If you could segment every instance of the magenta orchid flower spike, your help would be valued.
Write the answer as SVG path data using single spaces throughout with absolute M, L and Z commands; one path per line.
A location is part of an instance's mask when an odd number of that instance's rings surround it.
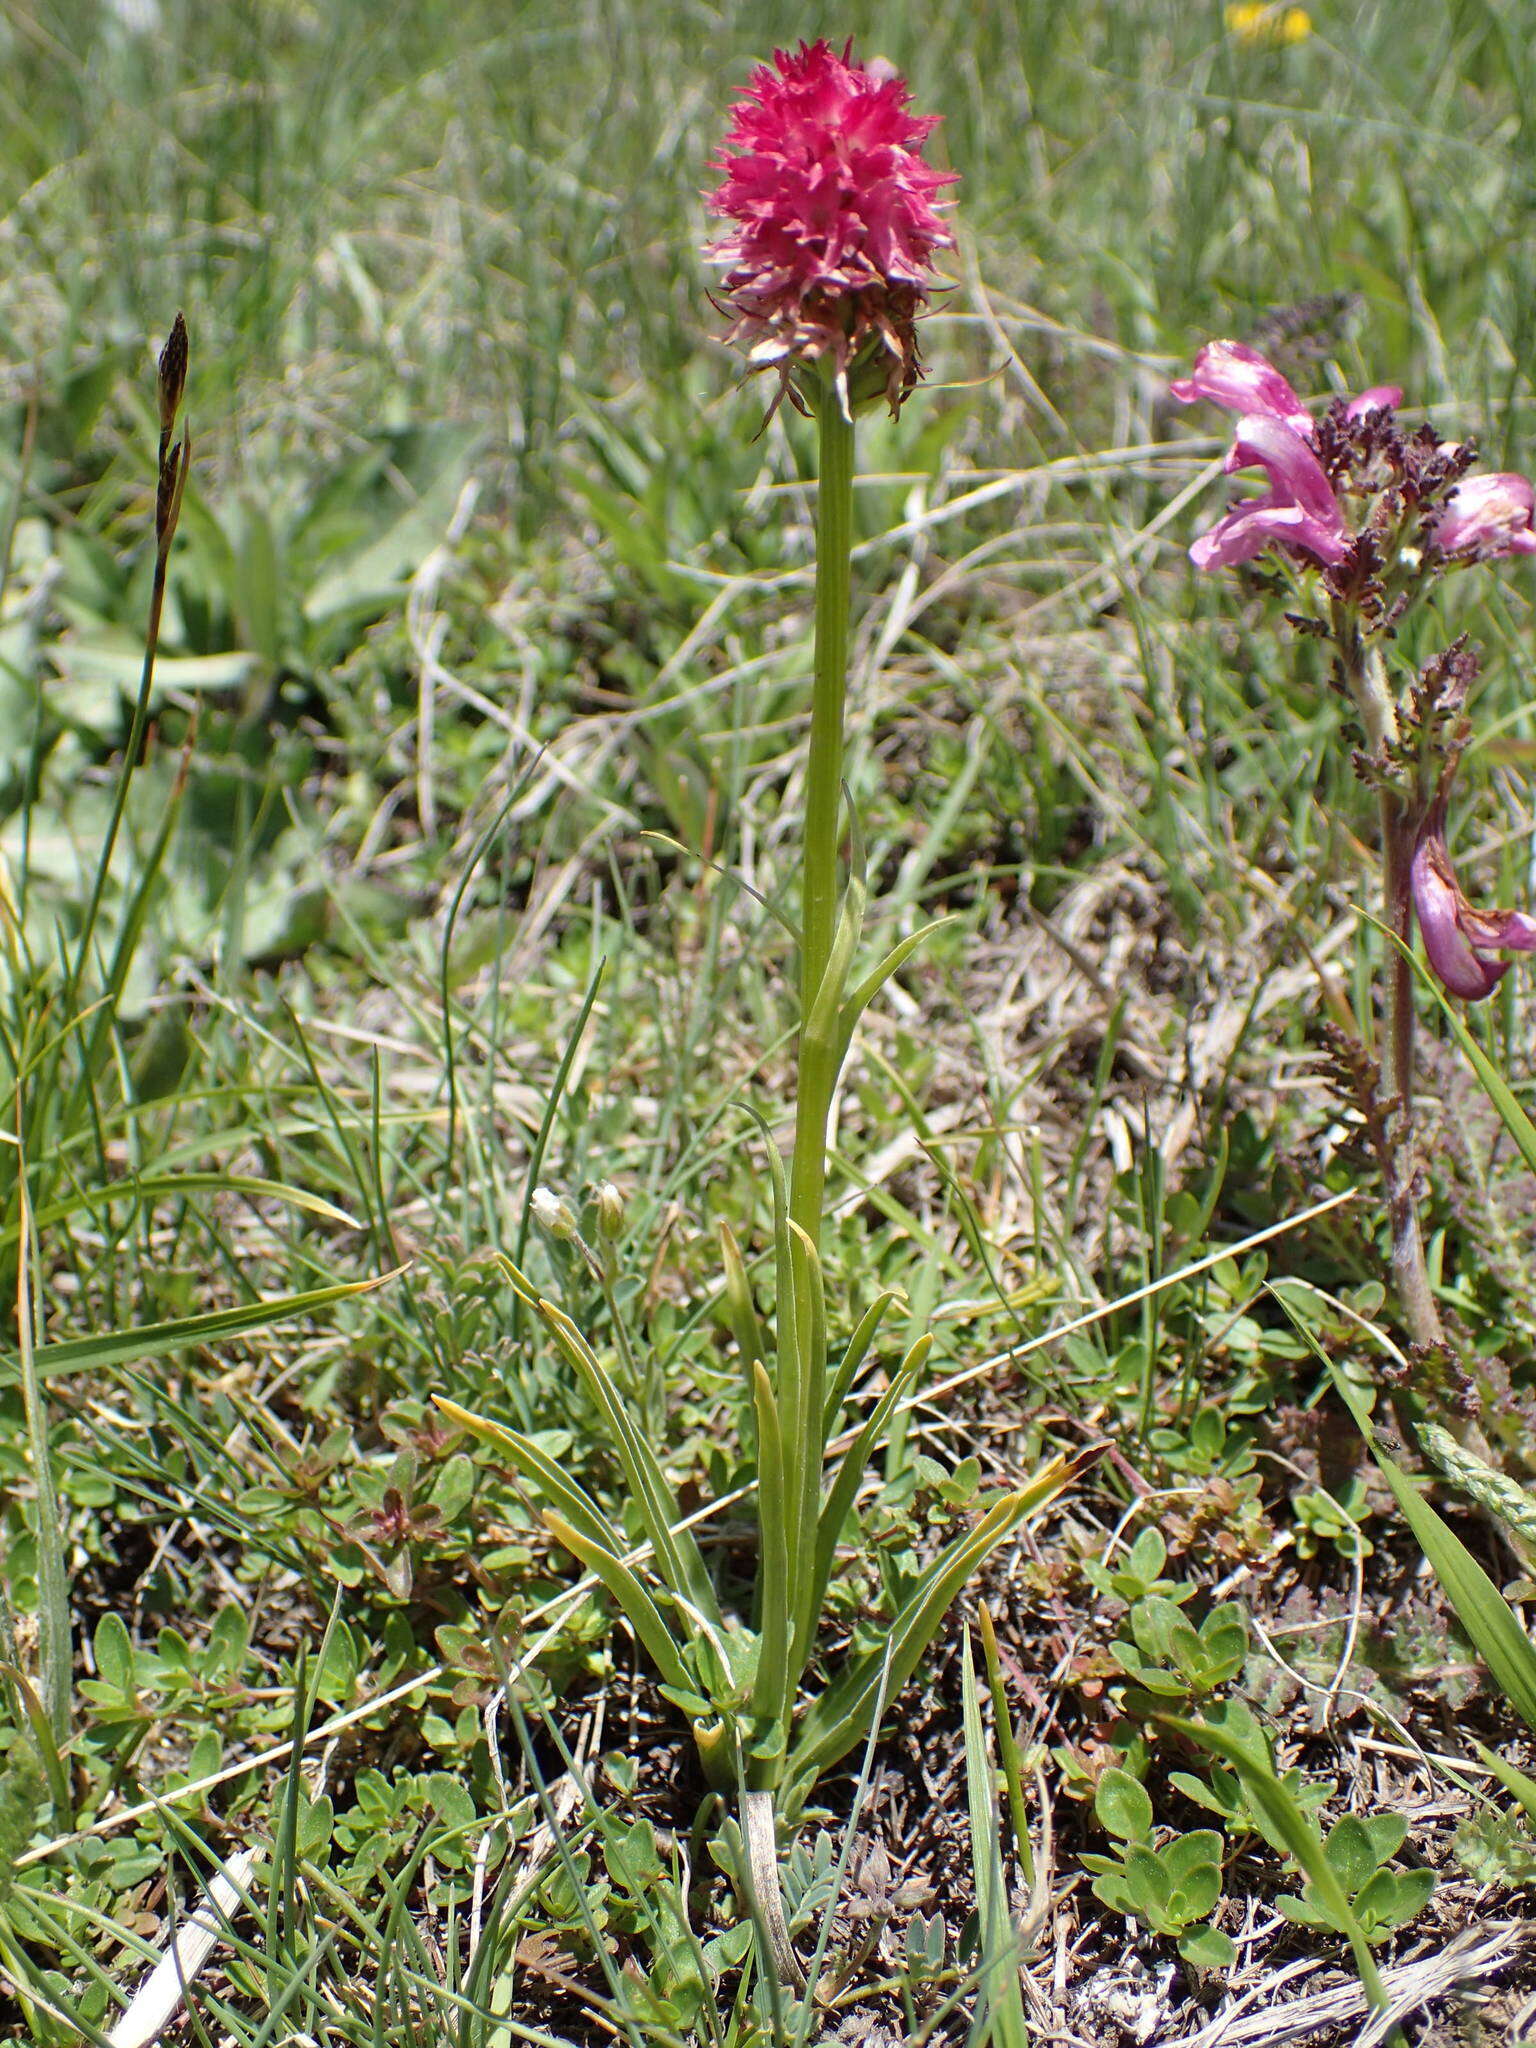
M 724 176 L 709 205 L 736 224 L 706 252 L 724 270 L 723 309 L 735 317 L 730 338 L 746 343 L 754 367 L 778 367 L 784 377 L 794 362 L 830 358 L 847 406 L 847 373 L 856 363 L 870 372 L 853 399 L 884 395 L 894 415 L 920 375 L 915 322 L 934 283 L 933 255 L 954 242 L 934 197 L 958 178 L 925 162 L 921 152 L 939 117 L 911 115 L 907 84 L 884 63 L 858 64 L 820 39 L 756 69 L 711 166 Z
M 1536 493 L 1527 478 L 1510 472 L 1470 476 L 1456 486 L 1434 529 L 1434 540 L 1445 555 L 1469 552 L 1482 560 L 1511 554 L 1536 552 L 1536 532 L 1533 527 Z

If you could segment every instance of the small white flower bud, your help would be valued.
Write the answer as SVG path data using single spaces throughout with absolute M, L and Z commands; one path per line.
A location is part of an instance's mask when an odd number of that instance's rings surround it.
M 533 1215 L 540 1226 L 556 1239 L 562 1241 L 575 1241 L 578 1237 L 577 1222 L 570 1205 L 548 1187 L 540 1186 L 534 1190 L 531 1203 Z
M 624 1222 L 624 1204 L 621 1192 L 612 1181 L 603 1181 L 595 1190 L 594 1199 L 599 1233 L 608 1242 L 615 1242 L 622 1233 Z

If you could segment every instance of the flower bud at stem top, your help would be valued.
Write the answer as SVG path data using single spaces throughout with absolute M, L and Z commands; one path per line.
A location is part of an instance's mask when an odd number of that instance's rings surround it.
M 561 1242 L 579 1242 L 578 1224 L 569 1203 L 544 1185 L 534 1189 L 531 1201 L 532 1212 L 536 1221 L 552 1237 Z
M 605 1181 L 595 1189 L 594 1200 L 599 1234 L 607 1243 L 615 1242 L 622 1234 L 625 1217 L 623 1197 L 617 1186 L 612 1181 Z
M 178 312 L 167 340 L 158 359 L 158 392 L 161 433 L 168 436 L 174 425 L 184 392 L 188 365 L 189 347 L 187 330 L 183 315 Z

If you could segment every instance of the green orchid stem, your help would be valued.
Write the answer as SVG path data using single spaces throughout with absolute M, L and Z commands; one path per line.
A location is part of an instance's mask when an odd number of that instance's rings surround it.
M 854 428 L 829 377 L 818 391 L 819 472 L 814 680 L 802 868 L 802 933 L 800 963 L 801 1030 L 796 1089 L 796 1121 L 791 1170 L 790 1216 L 819 1251 L 825 1174 L 826 1134 L 839 1063 L 835 1029 L 811 1031 L 810 1023 L 831 957 L 840 897 L 838 864 L 843 763 L 843 725 L 849 655 L 853 513 Z

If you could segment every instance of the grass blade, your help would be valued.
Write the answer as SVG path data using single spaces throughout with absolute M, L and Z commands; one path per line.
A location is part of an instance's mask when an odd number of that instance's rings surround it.
M 969 1630 L 964 1637 L 961 1666 L 968 1820 L 979 1925 L 979 1972 L 981 1995 L 988 2012 L 985 2038 L 996 2048 L 1027 2048 L 1029 2036 L 1018 1979 L 1018 1943 L 1008 1903 L 1000 1843 L 1000 1821 L 994 1789 L 994 1769 L 982 1719 Z
M 337 1302 L 375 1290 L 397 1277 L 402 1268 L 374 1277 L 261 1300 L 236 1307 L 38 1347 L 34 1355 L 39 1380 L 153 1360 L 191 1345 L 205 1345 L 325 1308 Z M 16 1352 L 0 1352 L 0 1384 L 10 1383 L 21 1371 Z

